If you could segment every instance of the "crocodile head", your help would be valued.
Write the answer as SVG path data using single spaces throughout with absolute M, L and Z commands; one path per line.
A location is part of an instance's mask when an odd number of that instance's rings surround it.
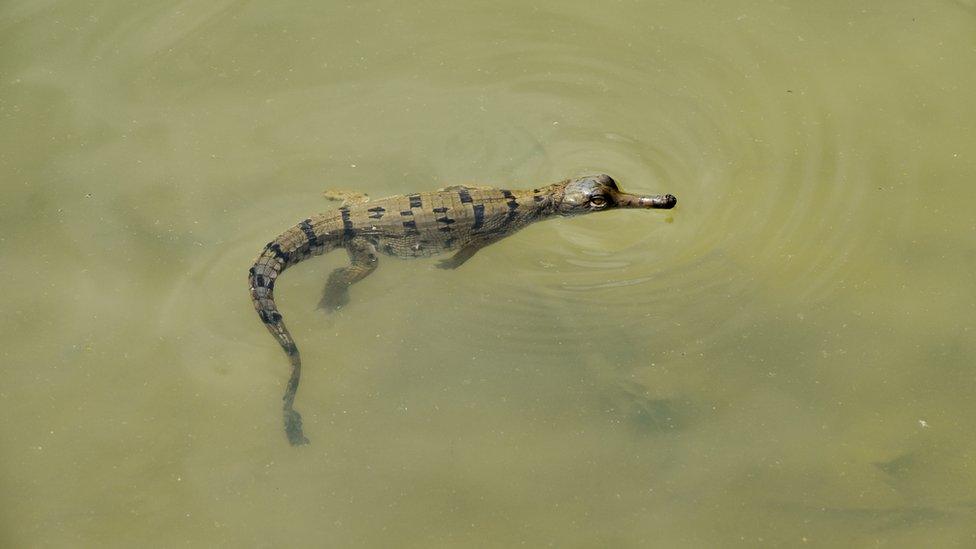
M 601 174 L 568 180 L 564 184 L 562 200 L 558 202 L 557 211 L 559 215 L 568 216 L 608 210 L 616 208 L 647 208 L 670 209 L 676 205 L 677 199 L 672 194 L 647 196 L 638 196 L 623 192 L 619 190 L 616 183 L 609 175 Z

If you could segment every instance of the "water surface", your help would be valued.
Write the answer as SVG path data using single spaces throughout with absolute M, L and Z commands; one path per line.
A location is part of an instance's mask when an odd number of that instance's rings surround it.
M 0 242 L 7 293 L 0 322 L 0 544 L 7 546 L 664 546 L 967 546 L 976 543 L 974 358 L 976 146 L 976 7 L 972 0 L 926 2 L 616 2 L 325 3 L 94 3 L 9 1 L 0 6 Z M 681 202 L 670 212 L 625 211 L 541 223 L 484 250 L 457 271 L 436 270 L 433 260 L 382 260 L 378 271 L 353 289 L 351 305 L 331 317 L 315 309 L 326 275 L 346 260 L 340 252 L 291 268 L 278 285 L 278 302 L 304 355 L 306 371 L 298 401 L 312 445 L 291 449 L 281 431 L 279 407 L 288 364 L 250 307 L 245 272 L 265 242 L 308 215 L 334 206 L 320 196 L 325 188 L 355 189 L 375 197 L 474 182 L 522 189 L 596 171 L 612 174 L 630 192 L 676 194 Z

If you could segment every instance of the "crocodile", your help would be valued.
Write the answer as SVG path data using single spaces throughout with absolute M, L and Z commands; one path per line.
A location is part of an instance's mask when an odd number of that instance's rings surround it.
M 337 268 L 329 275 L 319 306 L 328 310 L 337 310 L 348 303 L 350 286 L 368 276 L 377 268 L 379 253 L 401 258 L 427 257 L 453 250 L 453 255 L 439 262 L 438 268 L 457 269 L 484 247 L 514 233 L 529 224 L 557 216 L 571 216 L 622 208 L 673 208 L 678 200 L 672 195 L 637 196 L 620 191 L 612 177 L 601 174 L 571 179 L 529 190 L 512 190 L 483 187 L 453 186 L 430 192 L 394 196 L 374 201 L 346 202 L 337 209 L 305 219 L 267 244 L 249 270 L 250 295 L 259 317 L 290 359 L 291 371 L 283 399 L 284 427 L 289 443 L 296 446 L 309 443 L 303 432 L 301 416 L 293 407 L 300 380 L 302 363 L 299 351 L 276 306 L 273 293 L 276 280 L 285 269 L 313 256 L 320 255 L 338 248 L 345 248 L 350 259 L 350 266 Z

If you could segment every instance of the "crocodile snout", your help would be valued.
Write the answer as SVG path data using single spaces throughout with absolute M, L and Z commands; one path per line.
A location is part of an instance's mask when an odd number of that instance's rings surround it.
M 670 209 L 675 207 L 677 202 L 677 198 L 671 194 L 667 194 L 660 197 L 655 197 L 656 201 L 655 205 L 653 207 L 657 208 L 666 209 Z
M 625 208 L 674 209 L 678 199 L 672 194 L 645 196 L 637 196 L 621 193 L 618 197 L 618 206 Z

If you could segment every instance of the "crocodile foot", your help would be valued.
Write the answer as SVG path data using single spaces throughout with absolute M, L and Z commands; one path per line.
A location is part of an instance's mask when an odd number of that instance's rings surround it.
M 327 200 L 341 202 L 339 207 L 365 203 L 369 201 L 369 195 L 360 192 L 337 189 L 328 189 L 323 191 L 323 195 Z
M 436 266 L 441 269 L 455 269 L 459 267 L 464 261 L 457 261 L 455 257 L 451 257 L 446 259 L 441 260 L 436 263 Z
M 338 310 L 345 306 L 349 301 L 349 292 L 347 287 L 332 287 L 327 287 L 319 303 L 318 308 L 322 309 L 330 313 Z

